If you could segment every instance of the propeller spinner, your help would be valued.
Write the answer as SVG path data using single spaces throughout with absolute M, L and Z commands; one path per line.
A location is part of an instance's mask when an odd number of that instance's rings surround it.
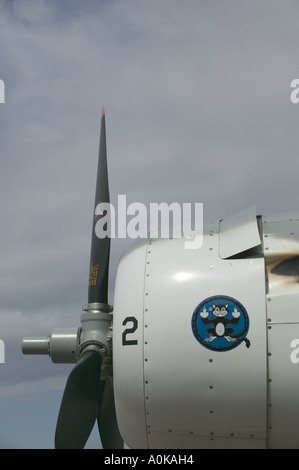
M 55 448 L 84 448 L 88 438 L 97 419 L 103 448 L 110 449 L 116 449 L 123 448 L 123 441 L 118 429 L 115 408 L 112 369 L 112 357 L 110 332 L 112 320 L 112 307 L 107 304 L 110 245 L 110 236 L 98 238 L 95 232 L 95 225 L 101 216 L 106 215 L 105 221 L 109 219 L 109 214 L 102 214 L 101 205 L 109 202 L 109 192 L 106 144 L 105 112 L 103 107 L 101 119 L 101 127 L 95 200 L 92 233 L 88 297 L 88 304 L 83 306 L 84 313 L 81 317 L 81 327 L 77 330 L 55 329 L 48 338 L 23 338 L 22 349 L 24 354 L 49 354 L 54 362 L 77 362 L 67 381 L 63 396 L 58 418 L 55 436 Z

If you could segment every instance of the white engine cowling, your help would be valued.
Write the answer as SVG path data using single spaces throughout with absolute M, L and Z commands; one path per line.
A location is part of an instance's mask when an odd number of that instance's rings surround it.
M 130 448 L 252 448 L 299 447 L 299 409 L 297 394 L 299 379 L 296 351 L 299 345 L 299 312 L 297 307 L 299 291 L 296 275 L 296 255 L 299 251 L 299 213 L 257 218 L 255 208 L 251 208 L 231 218 L 206 224 L 203 237 L 203 245 L 198 249 L 185 249 L 184 239 L 150 239 L 141 241 L 122 256 L 118 268 L 115 291 L 113 321 L 113 366 L 116 409 L 121 434 Z

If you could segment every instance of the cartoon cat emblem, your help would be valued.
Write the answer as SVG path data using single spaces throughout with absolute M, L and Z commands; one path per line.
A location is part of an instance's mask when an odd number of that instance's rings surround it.
M 215 296 L 207 299 L 200 303 L 196 308 L 193 314 L 192 321 L 192 329 L 196 338 L 203 346 L 216 351 L 225 351 L 234 348 L 244 341 L 247 347 L 250 348 L 250 342 L 246 337 L 249 327 L 249 319 L 246 310 L 242 304 L 233 298 L 225 296 Z

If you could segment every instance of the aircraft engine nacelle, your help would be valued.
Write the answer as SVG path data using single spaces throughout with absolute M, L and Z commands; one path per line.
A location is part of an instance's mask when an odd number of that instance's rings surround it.
M 185 249 L 184 239 L 148 239 L 137 244 L 122 256 L 118 268 L 115 291 L 113 321 L 113 368 L 116 409 L 120 433 L 131 448 L 256 448 L 299 447 L 299 409 L 297 392 L 299 388 L 299 250 L 299 212 L 264 217 L 257 215 L 254 207 L 230 218 L 206 224 L 200 249 Z

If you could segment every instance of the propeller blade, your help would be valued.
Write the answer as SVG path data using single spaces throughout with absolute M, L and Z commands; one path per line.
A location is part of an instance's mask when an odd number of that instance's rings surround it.
M 59 413 L 56 430 L 55 439 L 55 449 L 79 449 L 84 447 L 96 420 L 99 411 L 100 395 L 100 376 L 102 361 L 100 354 L 95 351 L 90 350 L 85 353 L 69 375 L 66 385 Z
M 97 181 L 95 197 L 94 214 L 92 229 L 92 233 L 89 282 L 88 299 L 88 303 L 102 303 L 107 304 L 108 290 L 108 277 L 109 267 L 110 245 L 110 237 L 98 238 L 95 232 L 96 223 L 104 216 L 110 229 L 110 214 L 102 210 L 102 203 L 110 203 L 108 178 L 107 161 L 106 138 L 105 112 L 103 107 L 101 119 L 101 127 L 97 176 Z
M 101 381 L 101 367 L 104 359 L 100 353 L 90 347 L 84 354 L 84 344 L 93 344 L 93 335 L 90 340 L 83 339 L 83 353 L 79 361 L 70 374 L 65 388 L 57 423 L 55 439 L 55 445 L 56 449 L 65 448 L 84 448 L 96 420 L 98 420 L 103 447 L 109 449 L 123 448 L 123 442 L 118 429 L 115 407 L 112 375 Z M 108 279 L 110 248 L 110 212 L 103 204 L 110 203 L 108 179 L 106 143 L 105 113 L 103 108 L 101 120 L 101 127 L 95 200 L 91 247 L 88 297 L 88 305 L 101 304 L 100 309 L 106 312 L 108 296 Z M 104 237 L 100 236 L 96 232 L 98 221 L 103 230 L 108 236 Z M 81 335 L 83 331 L 83 321 Z
M 99 412 L 97 418 L 99 431 L 100 433 L 103 449 L 123 449 L 123 440 L 120 434 L 117 422 L 114 398 L 113 379 L 111 376 L 104 380 L 101 384 L 101 396 Z

